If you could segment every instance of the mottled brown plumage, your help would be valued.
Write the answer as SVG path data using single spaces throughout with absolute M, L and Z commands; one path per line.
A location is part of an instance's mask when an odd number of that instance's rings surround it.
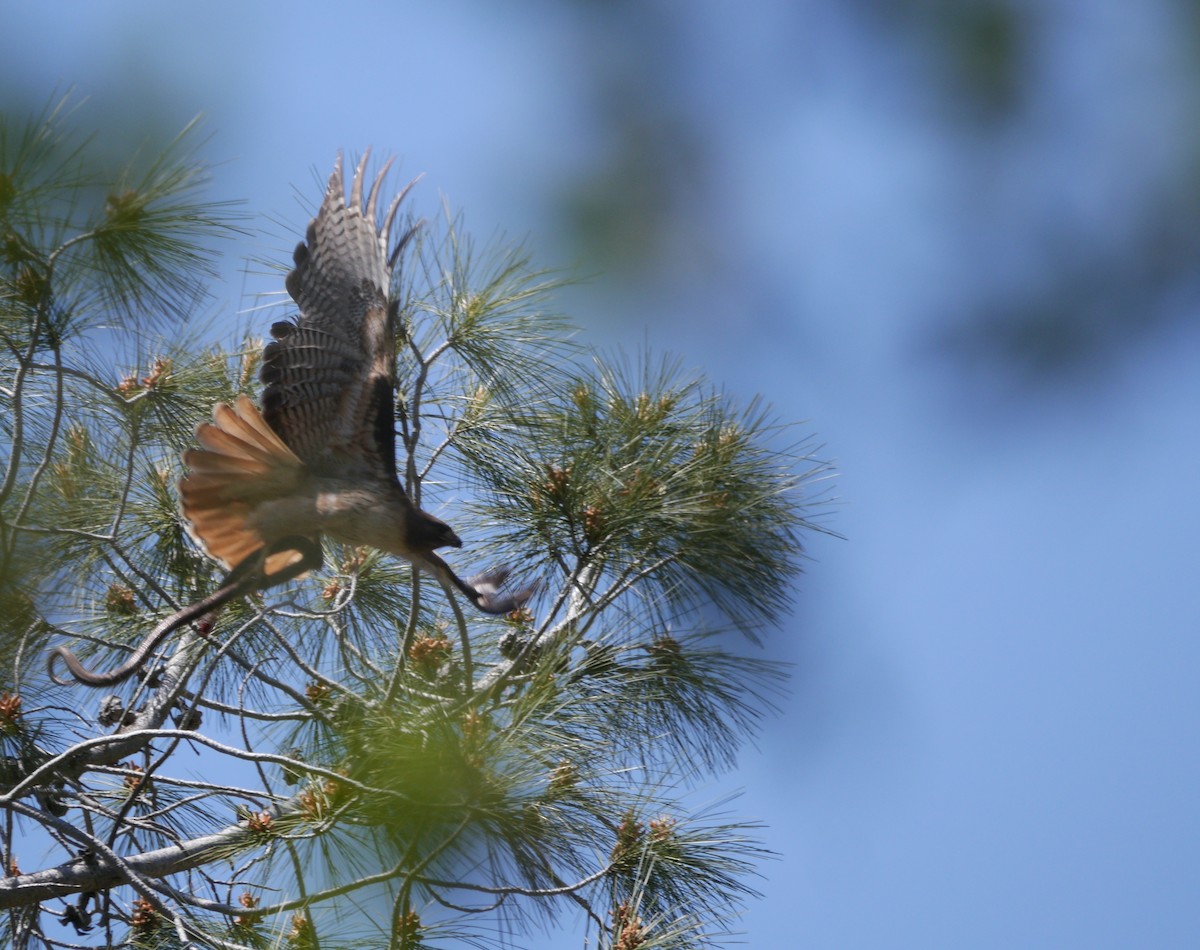
M 367 153 L 357 167 L 347 204 L 340 155 L 331 176 L 323 202 L 297 249 L 285 287 L 300 309 L 297 320 L 277 323 L 270 329 L 274 339 L 264 349 L 261 376 L 265 385 L 262 413 L 246 396 L 215 408 L 213 421 L 197 427 L 198 448 L 184 454 L 189 473 L 180 482 L 181 509 L 193 533 L 211 555 L 230 567 L 290 536 L 315 538 L 324 533 L 349 544 L 368 545 L 407 559 L 457 587 L 482 610 L 500 614 L 517 608 L 529 598 L 531 589 L 504 597 L 496 592 L 506 572 L 495 572 L 469 583 L 461 580 L 433 550 L 462 544 L 450 526 L 414 506 L 398 480 L 395 456 L 395 311 L 389 297 L 391 269 L 414 232 L 407 229 L 389 255 L 392 228 L 407 188 L 392 201 L 377 226 L 377 207 L 386 164 L 363 200 Z M 299 558 L 296 552 L 280 550 L 267 556 L 265 570 L 274 574 Z

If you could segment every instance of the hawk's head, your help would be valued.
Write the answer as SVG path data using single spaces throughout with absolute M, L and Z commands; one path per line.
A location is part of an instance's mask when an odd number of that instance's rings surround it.
M 441 520 L 422 511 L 416 509 L 407 520 L 407 532 L 406 543 L 411 551 L 428 551 L 443 547 L 462 547 L 462 542 L 452 528 Z

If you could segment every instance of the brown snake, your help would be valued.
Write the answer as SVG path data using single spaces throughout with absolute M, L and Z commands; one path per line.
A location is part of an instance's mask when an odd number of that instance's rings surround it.
M 206 597 L 181 609 L 163 620 L 148 634 L 125 662 L 108 672 L 95 672 L 86 668 L 69 648 L 60 646 L 51 650 L 48 657 L 48 672 L 52 681 L 60 685 L 71 685 L 73 681 L 58 678 L 55 672 L 55 661 L 60 658 L 75 681 L 92 686 L 110 686 L 120 683 L 138 671 L 171 632 L 210 613 L 214 613 L 230 600 L 258 590 L 262 590 L 284 583 L 320 566 L 322 557 L 319 543 L 310 538 L 297 536 L 283 539 L 250 555 L 229 571 L 221 587 Z M 290 549 L 300 553 L 301 559 L 271 574 L 262 574 L 260 569 L 268 555 Z

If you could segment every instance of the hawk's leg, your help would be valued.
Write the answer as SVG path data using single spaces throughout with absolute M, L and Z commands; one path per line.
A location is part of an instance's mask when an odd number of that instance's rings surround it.
M 444 583 L 451 584 L 482 612 L 501 615 L 520 609 L 536 593 L 538 585 L 534 583 L 512 593 L 503 593 L 501 588 L 510 574 L 510 570 L 504 566 L 463 581 L 440 556 L 429 550 L 420 555 L 428 569 Z

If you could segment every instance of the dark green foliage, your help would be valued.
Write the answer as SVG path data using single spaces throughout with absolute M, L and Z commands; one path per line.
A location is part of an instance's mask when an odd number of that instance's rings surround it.
M 787 579 L 798 571 L 802 548 L 798 532 L 814 527 L 796 503 L 796 490 L 823 470 L 817 461 L 796 469 L 807 457 L 794 446 L 781 450 L 771 444 L 781 431 L 757 406 L 741 412 L 701 380 L 682 376 L 674 363 L 645 361 L 635 367 L 594 356 L 552 394 L 507 427 L 474 429 L 458 441 L 475 470 L 485 472 L 488 516 L 521 527 L 505 535 L 523 559 L 545 562 L 594 591 L 637 585 L 637 610 L 649 609 L 674 619 L 704 607 L 716 607 L 730 624 L 753 637 L 761 625 L 777 622 L 791 595 Z

